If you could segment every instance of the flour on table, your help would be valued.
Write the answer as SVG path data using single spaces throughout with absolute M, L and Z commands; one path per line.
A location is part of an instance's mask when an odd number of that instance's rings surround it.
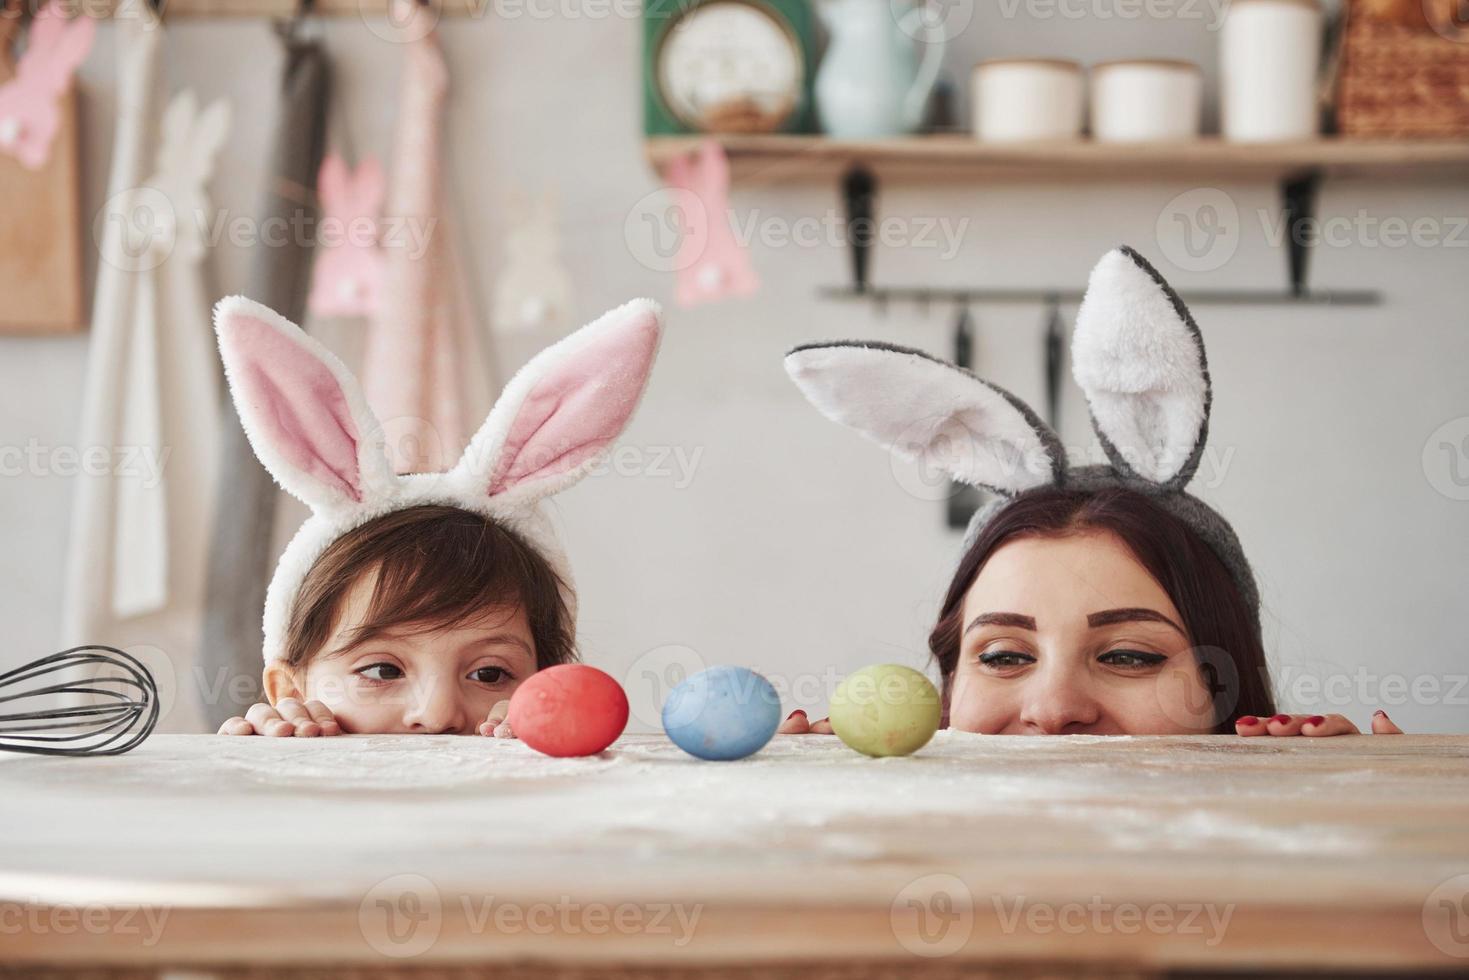
M 1366 857 L 1386 853 L 1393 861 L 1381 869 L 1420 888 L 1442 862 L 1418 860 L 1410 849 L 1461 843 L 1469 800 L 1469 764 L 1436 787 L 1444 808 L 1419 817 L 1428 829 L 1413 842 L 1393 837 L 1390 821 L 1361 820 L 1364 809 L 1391 806 L 1396 776 L 1376 763 L 1426 740 L 1376 738 L 1348 758 L 1304 743 L 1259 745 L 1227 736 L 1198 739 L 1018 738 L 943 732 L 911 758 L 870 759 L 828 736 L 779 736 L 753 758 L 721 763 L 694 760 L 660 736 L 626 736 L 599 756 L 581 759 L 546 758 L 518 741 L 455 736 L 360 736 L 308 739 L 157 735 L 127 756 L 78 760 L 0 755 L 0 816 L 9 837 L 0 893 L 39 881 L 152 884 L 187 902 L 190 890 L 226 887 L 304 901 L 359 895 L 389 875 L 409 871 L 428 876 L 442 888 L 631 896 L 699 895 L 717 881 L 721 896 L 761 896 L 776 878 L 843 895 L 891 894 L 923 870 L 962 870 L 991 887 L 1043 889 L 1048 876 L 1117 873 L 1125 883 L 1163 874 L 1183 855 L 1251 886 L 1304 866 L 1318 867 L 1313 886 L 1338 896 L 1348 874 L 1377 873 Z M 1291 759 L 1292 792 L 1281 793 L 1282 753 Z M 1344 773 L 1377 773 L 1370 792 Z M 1443 751 L 1469 754 L 1456 742 Z

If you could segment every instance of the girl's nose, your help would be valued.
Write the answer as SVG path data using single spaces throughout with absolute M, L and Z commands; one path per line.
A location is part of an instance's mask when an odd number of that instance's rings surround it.
M 427 682 L 421 690 L 415 691 L 404 720 L 409 732 L 425 734 L 465 734 L 469 729 L 469 722 L 460 693 L 458 684 L 452 679 L 441 681 Z
M 1057 663 L 1053 663 L 1042 669 L 1027 686 L 1021 720 L 1030 733 L 1052 735 L 1085 733 L 1098 723 L 1102 716 L 1101 708 L 1091 691 L 1089 682 L 1083 670 L 1073 670 Z

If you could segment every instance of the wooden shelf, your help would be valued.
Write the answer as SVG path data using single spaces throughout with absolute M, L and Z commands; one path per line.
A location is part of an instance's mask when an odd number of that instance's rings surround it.
M 1084 140 L 1055 143 L 986 144 L 958 134 L 871 141 L 845 141 L 820 136 L 757 135 L 716 137 L 726 149 L 734 180 L 763 183 L 832 178 L 856 163 L 867 166 L 879 176 L 956 180 L 974 179 L 1115 180 L 1142 179 L 1279 179 L 1315 170 L 1329 176 L 1412 178 L 1469 178 L 1469 140 L 1440 141 L 1323 139 L 1275 144 L 1233 144 L 1212 137 L 1188 142 L 1148 144 L 1107 144 Z M 660 170 L 670 159 L 695 149 L 704 137 L 665 136 L 645 140 L 649 163 Z
M 300 9 L 300 0 L 162 0 L 165 21 L 175 18 L 274 19 L 288 19 Z M 391 0 L 315 0 L 312 16 L 329 17 L 386 18 Z M 478 17 L 492 20 L 493 14 L 484 0 L 430 0 L 443 17 Z M 139 16 L 144 0 L 87 0 L 82 9 L 94 15 L 116 17 Z M 66 0 L 70 6 L 79 6 L 82 0 Z

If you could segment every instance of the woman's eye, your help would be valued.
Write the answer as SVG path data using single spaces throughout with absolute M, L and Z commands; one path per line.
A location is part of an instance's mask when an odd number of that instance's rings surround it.
M 1112 650 L 1099 657 L 1099 661 L 1108 665 L 1125 669 L 1140 670 L 1155 667 L 1165 662 L 1168 658 L 1163 655 L 1139 651 L 1127 650 Z
M 480 667 L 471 672 L 469 679 L 481 683 L 491 685 L 499 684 L 510 678 L 509 672 L 502 667 Z
M 394 664 L 384 662 L 371 664 L 357 670 L 356 673 L 365 678 L 377 681 L 385 681 L 401 679 L 404 675 L 402 669 Z
M 1028 654 L 1006 651 L 993 651 L 980 654 L 979 661 L 984 666 L 996 668 L 1010 668 L 1024 666 L 1035 662 L 1035 658 Z

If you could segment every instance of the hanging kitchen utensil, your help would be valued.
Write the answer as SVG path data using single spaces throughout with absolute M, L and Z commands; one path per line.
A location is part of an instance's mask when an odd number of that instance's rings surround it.
M 984 491 L 972 485 L 951 481 L 946 510 L 946 523 L 949 528 L 962 530 L 967 527 L 972 516 L 985 502 L 987 497 Z M 954 327 L 954 364 L 971 371 L 974 367 L 974 353 L 976 338 L 974 321 L 967 305 L 961 305 Z
M 1064 325 L 1060 311 L 1059 298 L 1051 297 L 1049 301 L 1044 346 L 1047 422 L 1054 429 L 1058 428 L 1062 364 L 1064 357 Z
M 250 448 L 235 412 L 221 405 L 219 483 L 206 583 L 206 610 L 200 662 L 210 683 L 200 694 L 211 729 L 259 700 L 261 620 L 266 583 L 273 566 L 272 533 L 279 491 Z M 324 151 L 330 68 L 324 45 L 303 35 L 298 18 L 276 28 L 284 56 L 274 138 L 259 215 L 260 226 L 313 227 L 317 217 L 315 185 Z M 275 245 L 255 249 L 244 294 L 299 323 L 304 313 L 309 284 L 311 241 L 294 235 Z

